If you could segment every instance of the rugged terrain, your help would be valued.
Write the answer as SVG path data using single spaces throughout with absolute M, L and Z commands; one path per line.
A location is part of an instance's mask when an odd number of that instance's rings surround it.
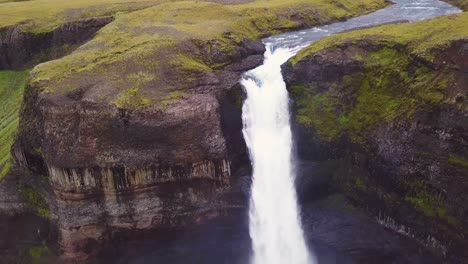
M 0 186 L 2 191 L 0 213 L 12 215 L 12 208 L 26 208 L 52 223 L 51 235 L 58 234 L 60 255 L 67 259 L 85 259 L 98 253 L 101 247 L 116 234 L 166 228 L 178 228 L 196 223 L 246 206 L 238 190 L 248 173 L 249 167 L 241 132 L 241 112 L 242 92 L 238 84 L 240 74 L 262 63 L 264 48 L 259 39 L 267 35 L 334 21 L 376 10 L 389 3 L 378 0 L 346 1 L 294 1 L 228 1 L 224 4 L 204 2 L 166 2 L 126 14 L 98 13 L 112 16 L 74 20 L 46 21 L 36 16 L 21 25 L 5 23 L 1 54 L 3 69 L 19 69 L 72 52 L 67 56 L 38 65 L 33 69 L 25 87 L 23 75 L 17 86 L 18 99 L 25 88 L 24 101 L 20 114 L 20 124 L 13 150 L 14 164 Z M 7 150 L 4 163 L 0 163 L 5 174 L 11 165 Z M 9 145 L 16 130 L 15 122 L 12 129 L 5 132 Z M 27 50 L 17 61 L 11 59 L 15 50 Z M 39 245 L 35 256 L 49 252 Z M 17 120 L 17 111 L 12 111 L 8 117 Z M 38 50 L 47 52 L 39 57 Z M 66 11 L 53 9 L 60 14 Z
M 464 13 L 411 24 L 390 25 L 340 34 L 321 40 L 305 49 L 282 67 L 294 101 L 294 110 L 299 156 L 305 160 L 334 160 L 339 169 L 329 177 L 329 185 L 344 192 L 357 205 L 379 218 L 381 222 L 402 233 L 415 238 L 445 257 L 448 263 L 465 263 L 468 258 L 466 254 L 468 201 L 468 168 L 468 31 L 465 26 L 468 22 L 468 14 Z

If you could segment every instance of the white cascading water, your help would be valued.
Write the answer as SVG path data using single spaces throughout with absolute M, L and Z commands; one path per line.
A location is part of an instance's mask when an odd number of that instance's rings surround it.
M 253 175 L 249 213 L 249 226 L 253 247 L 252 264 L 309 264 L 316 262 L 309 252 L 302 229 L 294 181 L 295 177 L 293 168 L 292 151 L 293 142 L 290 124 L 289 97 L 281 71 L 281 65 L 294 55 L 294 51 L 282 48 L 272 51 L 271 47 L 267 47 L 264 64 L 253 70 L 249 71 L 241 82 L 247 92 L 247 98 L 243 106 L 243 119 L 244 127 L 243 132 L 253 167 Z

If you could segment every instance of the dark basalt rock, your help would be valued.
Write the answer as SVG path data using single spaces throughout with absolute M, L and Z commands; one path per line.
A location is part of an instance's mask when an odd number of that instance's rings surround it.
M 336 170 L 329 176 L 330 186 L 344 191 L 354 204 L 363 207 L 372 215 L 388 215 L 393 225 L 407 228 L 410 234 L 437 253 L 445 257 L 447 263 L 465 263 L 468 259 L 466 249 L 468 224 L 467 220 L 468 212 L 468 173 L 466 160 L 468 156 L 468 118 L 466 97 L 468 93 L 468 63 L 467 40 L 459 40 L 451 43 L 448 47 L 433 50 L 434 60 L 430 62 L 414 56 L 409 56 L 409 67 L 403 71 L 424 67 L 440 81 L 446 75 L 446 85 L 443 89 L 444 99 L 439 103 L 417 108 L 412 115 L 399 117 L 392 120 L 381 120 L 375 127 L 362 130 L 363 141 L 357 141 L 349 131 L 344 130 L 337 137 L 326 139 L 317 134 L 319 127 L 312 125 L 306 125 L 297 121 L 294 125 L 294 132 L 298 145 L 298 156 L 304 160 L 335 160 Z M 334 98 L 339 98 L 340 108 L 332 109 L 337 117 L 346 109 L 352 109 L 356 104 L 356 92 L 359 88 L 346 83 L 342 80 L 361 73 L 365 75 L 370 71 L 363 58 L 383 47 L 405 54 L 409 53 L 404 45 L 383 43 L 372 40 L 364 40 L 357 43 L 345 43 L 338 47 L 329 48 L 301 60 L 294 65 L 288 64 L 282 65 L 288 87 L 301 87 L 305 94 L 309 93 L 326 95 L 332 93 Z M 308 180 L 306 175 L 300 175 L 299 182 L 308 183 L 315 188 L 300 189 L 301 197 L 307 197 L 307 193 L 315 190 L 318 183 L 314 180 Z M 304 106 L 296 104 L 300 97 L 295 97 L 294 109 L 296 117 Z M 419 80 L 415 78 L 406 82 L 408 86 Z M 391 85 L 384 89 L 401 89 Z M 316 118 L 331 118 L 324 114 Z M 298 96 L 297 91 L 292 91 L 292 96 Z M 386 74 L 384 67 L 380 73 Z
M 31 88 L 26 96 L 27 108 L 23 109 L 19 136 L 13 150 L 16 162 L 17 174 L 48 175 L 48 183 L 36 183 L 43 186 L 43 194 L 50 206 L 51 219 L 58 227 L 62 257 L 69 259 L 85 259 L 99 253 L 100 249 L 117 233 L 161 229 L 179 228 L 199 223 L 245 207 L 245 187 L 231 188 L 231 185 L 243 185 L 239 177 L 245 176 L 240 170 L 249 171 L 249 163 L 242 133 L 241 109 L 243 98 L 242 87 L 238 84 L 242 71 L 256 67 L 262 63 L 263 48 L 249 42 L 254 48 L 239 48 L 244 51 L 240 60 L 225 69 L 208 74 L 194 82 L 193 93 L 187 94 L 163 107 L 155 106 L 133 109 L 122 109 L 112 104 L 85 100 L 86 87 L 64 95 L 57 101 L 54 95 L 38 94 Z

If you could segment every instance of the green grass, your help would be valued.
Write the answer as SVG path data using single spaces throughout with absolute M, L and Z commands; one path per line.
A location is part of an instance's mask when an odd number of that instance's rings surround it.
M 240 41 L 246 38 L 257 39 L 267 34 L 284 32 L 303 26 L 296 21 L 297 16 L 303 16 L 306 23 L 315 24 L 333 21 L 338 19 L 369 12 L 387 4 L 384 0 L 341 0 L 332 2 L 323 0 L 295 0 L 286 2 L 281 0 L 258 0 L 250 3 L 237 5 L 226 5 L 202 2 L 175 2 L 163 4 L 121 16 L 98 32 L 94 38 L 71 54 L 61 59 L 42 64 L 35 68 L 32 74 L 32 87 L 54 95 L 66 93 L 81 87 L 92 87 L 95 91 L 87 93 L 97 96 L 89 100 L 107 100 L 121 107 L 136 108 L 160 103 L 167 95 L 177 91 L 185 92 L 203 74 L 217 69 L 231 62 L 231 58 L 235 53 Z M 126 77 L 137 73 L 152 77 L 137 83 Z M 217 60 L 213 55 L 222 53 L 224 57 L 222 61 Z
M 11 166 L 11 156 L 10 151 L 18 125 L 19 119 L 18 114 L 22 99 L 24 88 L 28 77 L 29 71 L 0 71 L 0 179 L 7 174 Z
M 44 241 L 42 244 L 42 245 L 29 248 L 27 252 L 28 257 L 29 257 L 32 264 L 46 263 L 47 262 L 43 259 L 45 258 L 52 255 L 52 252 L 48 247 Z
M 412 180 L 404 183 L 407 194 L 405 201 L 411 204 L 416 210 L 420 212 L 427 217 L 432 218 L 438 218 L 453 226 L 457 226 L 460 224 L 458 220 L 451 215 L 449 211 L 443 198 L 431 192 L 426 182 L 419 180 Z
M 38 214 L 38 215 L 48 219 L 50 218 L 50 211 L 48 205 L 45 200 L 37 190 L 36 190 L 32 187 L 26 185 L 22 185 L 20 186 L 19 186 L 18 190 L 22 196 L 25 200 L 28 206 Z

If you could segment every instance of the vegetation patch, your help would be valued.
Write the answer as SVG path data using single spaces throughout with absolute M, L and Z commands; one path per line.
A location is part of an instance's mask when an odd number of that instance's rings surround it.
M 44 263 L 44 258 L 47 257 L 52 256 L 52 252 L 47 246 L 44 241 L 40 246 L 32 247 L 28 249 L 28 255 L 30 258 L 32 264 L 46 263 L 45 261 Z
M 468 167 L 468 160 L 467 158 L 456 155 L 450 155 L 448 159 L 448 162 L 451 164 L 464 167 Z
M 415 180 L 413 181 L 409 181 L 405 183 L 405 187 L 408 191 L 408 195 L 405 197 L 405 201 L 409 202 L 414 208 L 423 214 L 427 217 L 434 218 L 438 218 L 455 227 L 459 225 L 459 221 L 450 214 L 448 209 L 445 203 L 443 198 L 439 195 L 432 193 L 428 187 L 428 184 L 423 181 L 419 180 Z
M 22 100 L 24 88 L 28 77 L 29 71 L 0 71 L 0 180 L 9 172 L 11 165 L 11 152 L 10 152 L 19 123 L 19 110 Z
M 20 193 L 25 200 L 29 207 L 34 210 L 37 214 L 47 219 L 51 218 L 50 217 L 50 211 L 47 203 L 45 200 L 38 191 L 31 187 L 26 185 L 21 185 L 18 189 Z
M 297 121 L 308 127 L 313 127 L 316 132 L 316 136 L 325 141 L 335 141 L 343 135 L 347 135 L 350 140 L 355 143 L 364 143 L 370 132 L 383 122 L 390 122 L 399 118 L 409 118 L 419 109 L 436 105 L 443 101 L 445 89 L 451 79 L 452 74 L 447 70 L 432 71 L 427 66 L 417 63 L 403 51 L 385 45 L 374 51 L 369 52 L 363 60 L 363 68 L 361 72 L 345 76 L 337 83 L 326 85 L 330 88 L 325 92 L 320 92 L 318 88 L 311 86 L 306 88 L 296 86 L 291 88 L 297 105 Z

